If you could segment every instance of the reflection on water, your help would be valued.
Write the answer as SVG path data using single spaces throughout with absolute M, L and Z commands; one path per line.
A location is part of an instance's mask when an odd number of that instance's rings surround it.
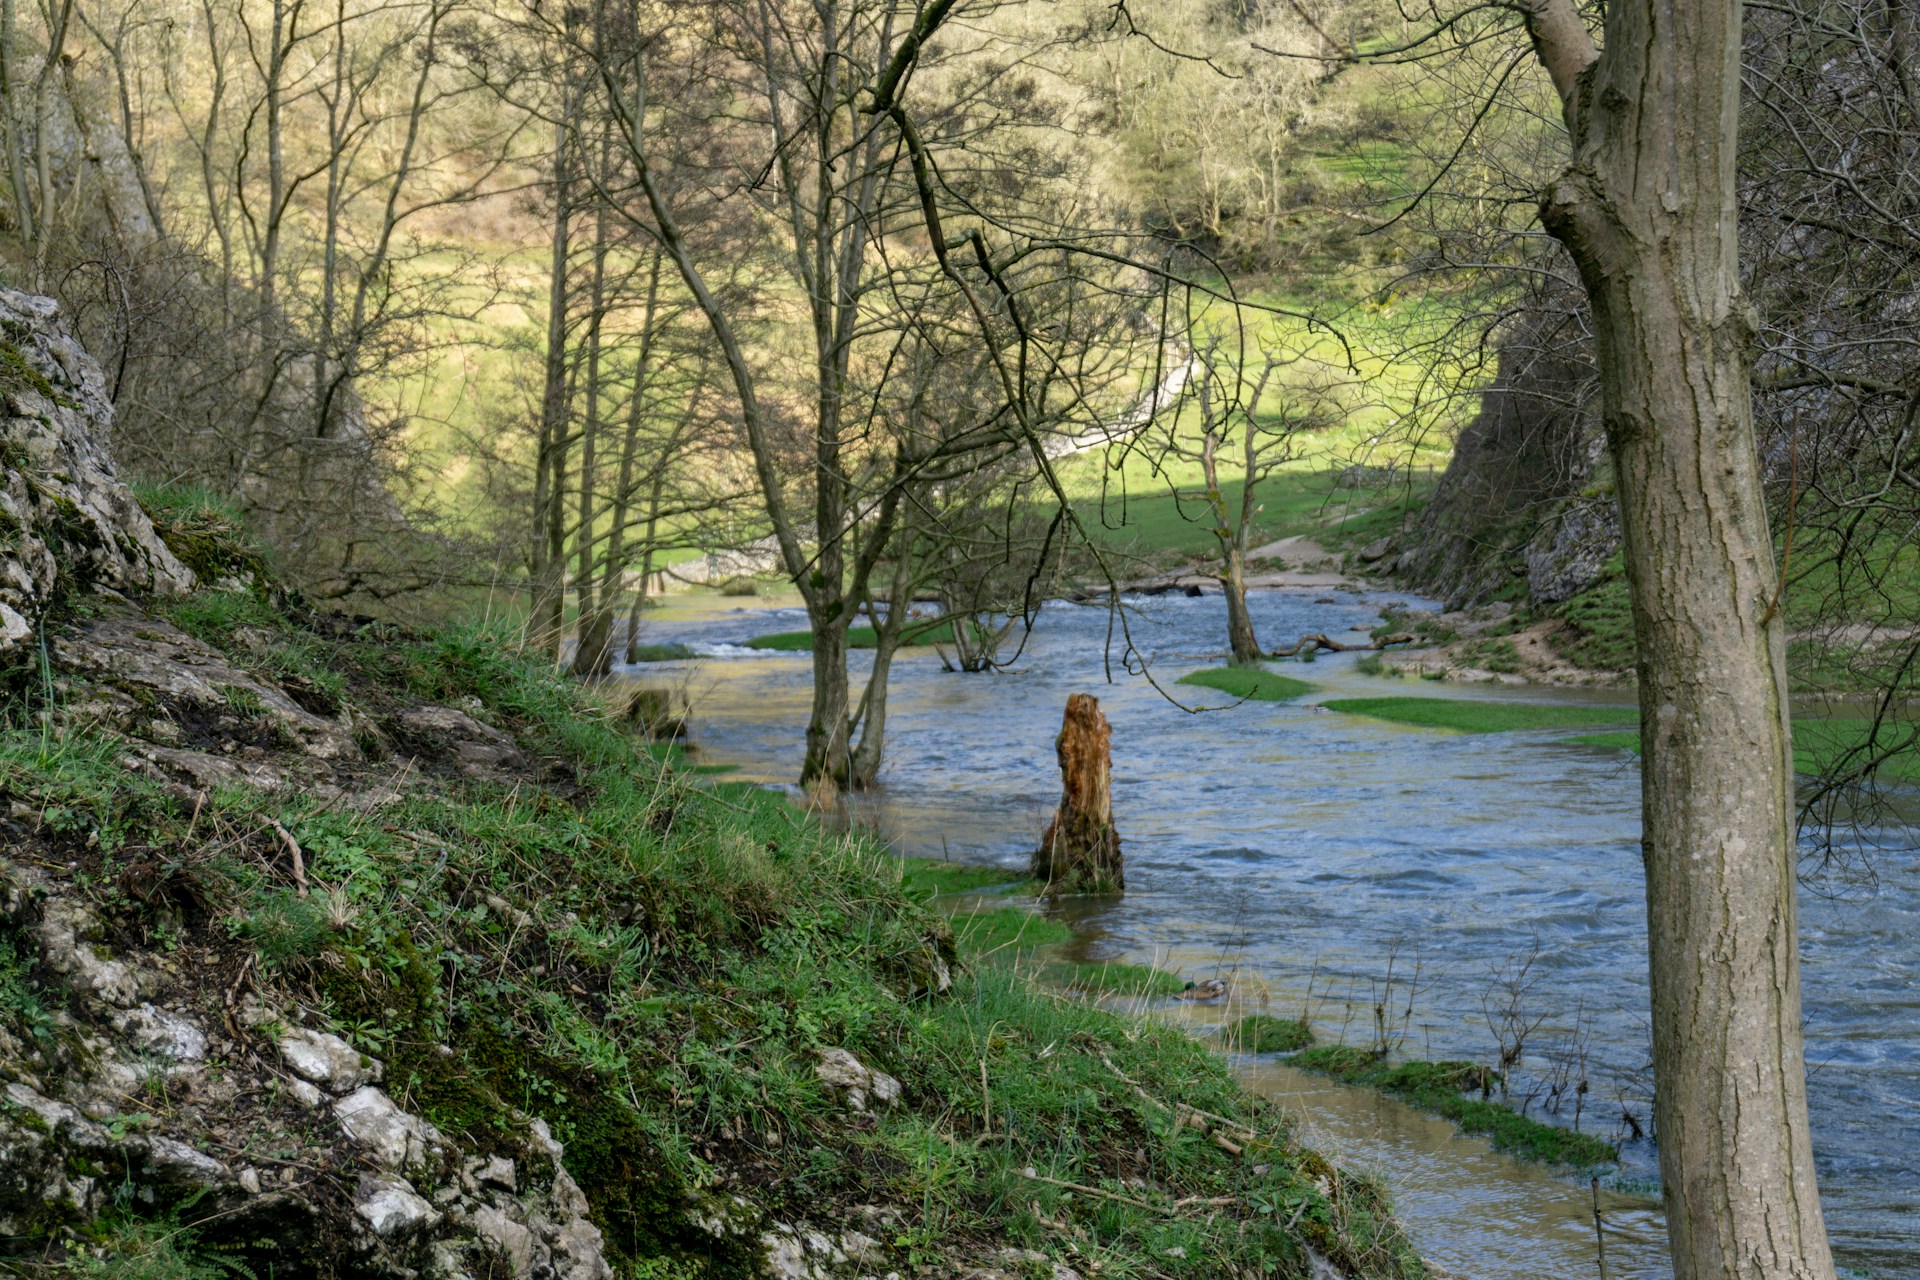
M 1021 867 L 1058 794 L 1052 742 L 1068 692 L 1096 693 L 1114 726 L 1114 806 L 1127 857 L 1127 894 L 1078 906 L 1095 958 L 1150 959 L 1199 977 L 1223 968 L 1249 974 L 1282 1012 L 1308 1011 L 1322 1035 L 1371 1042 L 1377 1003 L 1388 1006 L 1388 1033 L 1413 1054 L 1492 1060 L 1502 1009 L 1535 1020 L 1519 1087 L 1539 1110 L 1584 1074 L 1583 1128 L 1623 1139 L 1650 1111 L 1637 775 L 1631 758 L 1531 732 L 1462 736 L 1349 717 L 1312 705 L 1323 696 L 1394 693 L 1624 703 L 1622 694 L 1392 683 L 1355 674 L 1350 654 L 1287 670 L 1323 687 L 1301 703 L 1255 703 L 1194 713 L 1174 706 L 1116 659 L 1106 684 L 1104 609 L 1050 604 L 1016 670 L 991 675 L 946 674 L 930 651 L 896 660 L 884 788 L 858 802 L 858 815 L 905 853 Z M 1920 874 L 1911 856 L 1880 859 L 1877 882 L 1836 899 L 1802 895 L 1810 1083 L 1820 1174 L 1835 1245 L 1847 1262 L 1884 1276 L 1920 1277 Z M 1510 1162 L 1397 1105 L 1264 1064 L 1251 1077 L 1292 1101 L 1331 1148 L 1385 1174 L 1423 1245 L 1437 1260 L 1476 1276 L 1596 1275 L 1588 1188 Z M 709 657 L 637 671 L 687 689 L 704 758 L 740 765 L 744 776 L 784 783 L 796 775 L 809 696 L 808 658 L 738 648 L 751 635 L 805 625 L 799 612 L 710 601 L 664 610 L 648 638 L 683 641 Z M 1188 669 L 1219 664 L 1223 611 L 1217 597 L 1139 600 L 1131 631 L 1162 683 L 1198 704 L 1220 708 L 1225 696 L 1167 683 Z M 1389 596 L 1272 592 L 1252 599 L 1256 623 L 1268 643 L 1371 624 Z M 1639 1200 L 1606 1210 L 1613 1275 L 1663 1275 L 1655 1212 Z M 1628 1179 L 1652 1177 L 1647 1143 L 1625 1142 Z

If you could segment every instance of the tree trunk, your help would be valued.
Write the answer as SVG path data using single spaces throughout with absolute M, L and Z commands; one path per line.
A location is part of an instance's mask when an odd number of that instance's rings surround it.
M 1069 697 L 1056 747 L 1063 783 L 1063 798 L 1032 859 L 1032 873 L 1049 887 L 1098 892 L 1120 890 L 1125 886 L 1120 841 L 1111 822 L 1111 728 L 1093 696 L 1076 692 Z
M 550 245 L 550 271 L 544 381 L 538 435 L 532 539 L 533 598 L 529 640 L 533 648 L 557 659 L 562 631 L 564 566 L 560 550 L 554 547 L 553 531 L 559 524 L 564 495 L 564 458 L 568 411 L 567 362 L 565 348 L 569 294 L 567 272 L 571 247 L 567 157 L 572 99 L 556 127 L 553 160 L 554 211 Z
M 1797 943 L 1791 758 L 1779 589 L 1749 407 L 1750 345 L 1756 322 L 1739 284 L 1734 172 L 1740 81 L 1740 7 L 1736 0 L 1619 0 L 1606 8 L 1605 51 L 1597 54 L 1570 0 L 1552 0 L 1529 14 L 1529 29 L 1561 95 L 1574 144 L 1574 163 L 1543 202 L 1547 226 L 1575 257 L 1592 305 L 1607 433 L 1616 472 L 1636 633 L 1644 750 L 1642 770 L 1658 1141 L 1676 1280 L 1826 1279 L 1834 1275 L 1816 1187 L 1807 1115 Z
M 1246 666 L 1256 664 L 1263 656 L 1251 619 L 1246 596 L 1244 556 L 1237 540 L 1227 544 L 1224 555 L 1225 565 L 1222 582 L 1227 605 L 1229 638 L 1231 651 L 1231 665 Z
M 1212 531 L 1221 557 L 1222 571 L 1219 576 L 1226 597 L 1231 664 L 1237 666 L 1253 665 L 1263 657 L 1246 604 L 1243 542 L 1245 525 L 1250 517 L 1251 480 L 1257 460 L 1252 444 L 1255 429 L 1251 422 L 1246 423 L 1248 482 L 1244 487 L 1243 508 L 1237 523 L 1231 516 L 1219 477 L 1217 453 L 1227 413 L 1215 414 L 1213 374 L 1209 368 L 1197 383 L 1204 431 L 1201 458 L 1208 507 L 1213 519 Z
M 847 620 L 845 616 L 825 622 L 817 611 L 809 614 L 812 643 L 812 705 L 806 732 L 806 750 L 800 777 L 802 786 L 822 784 L 838 788 L 849 785 L 850 756 L 849 683 L 847 668 Z

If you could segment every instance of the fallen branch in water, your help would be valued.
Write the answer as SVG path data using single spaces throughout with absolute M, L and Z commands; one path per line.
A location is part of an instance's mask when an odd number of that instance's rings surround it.
M 1271 651 L 1267 656 L 1271 658 L 1291 658 L 1309 649 L 1337 652 L 1380 650 L 1398 644 L 1413 644 L 1417 638 L 1409 633 L 1399 633 L 1375 638 L 1369 644 L 1357 645 L 1344 644 L 1317 632 L 1301 636 L 1294 646 L 1287 649 Z

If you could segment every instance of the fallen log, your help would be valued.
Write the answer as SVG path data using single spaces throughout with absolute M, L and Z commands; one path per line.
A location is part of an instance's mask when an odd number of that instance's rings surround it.
M 1271 658 L 1290 658 L 1310 649 L 1335 652 L 1366 651 L 1375 651 L 1399 644 L 1413 644 L 1417 638 L 1409 633 L 1399 633 L 1375 638 L 1366 644 L 1348 644 L 1336 641 L 1321 633 L 1302 635 L 1292 648 L 1272 650 L 1267 656 Z

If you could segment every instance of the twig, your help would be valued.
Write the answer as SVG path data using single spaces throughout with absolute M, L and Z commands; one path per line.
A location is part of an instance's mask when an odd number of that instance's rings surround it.
M 1170 1106 L 1151 1095 L 1136 1081 L 1119 1069 L 1102 1050 L 1099 1055 L 1104 1064 L 1120 1079 L 1131 1087 L 1142 1099 L 1155 1106 L 1175 1114 L 1176 1124 L 1186 1124 L 1190 1118 L 1197 1118 L 1206 1123 L 1194 1127 L 1205 1130 L 1208 1124 L 1216 1124 L 1243 1134 L 1250 1140 L 1258 1137 L 1257 1131 L 1248 1125 L 1181 1103 Z
M 1608 1272 L 1600 1206 L 1598 1198 L 1598 1176 L 1593 1176 L 1590 1180 L 1593 1219 L 1598 1255 L 1598 1263 L 1600 1280 L 1608 1280 Z
M 1169 1209 L 1132 1197 L 1083 1184 L 1041 1175 L 1029 1168 L 1022 1171 L 1022 1175 L 1028 1179 L 1134 1206 L 1155 1213 L 1171 1213 Z
M 291 857 L 293 878 L 296 884 L 297 896 L 308 897 L 308 885 L 302 851 L 294 836 L 277 820 L 271 820 L 271 826 L 284 843 Z

